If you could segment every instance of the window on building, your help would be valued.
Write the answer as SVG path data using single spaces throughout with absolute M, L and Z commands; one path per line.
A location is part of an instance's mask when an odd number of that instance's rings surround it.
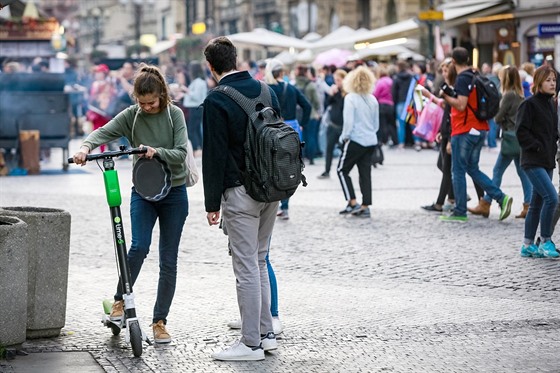
M 385 12 L 385 21 L 387 25 L 392 24 L 397 22 L 397 14 L 395 2 L 394 0 L 388 0 Z
M 369 29 L 370 27 L 370 20 L 371 16 L 370 12 L 371 10 L 370 5 L 370 1 L 368 0 L 359 0 L 357 6 L 358 4 L 358 8 L 357 11 L 359 16 L 358 21 L 358 28 L 365 28 Z
M 290 21 L 290 32 L 291 36 L 300 37 L 310 32 L 315 32 L 317 29 L 317 13 L 318 15 L 317 4 L 313 1 L 292 1 L 289 3 Z

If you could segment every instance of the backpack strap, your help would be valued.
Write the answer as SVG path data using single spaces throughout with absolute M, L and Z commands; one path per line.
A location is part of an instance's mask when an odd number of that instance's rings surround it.
M 220 85 L 211 90 L 222 93 L 226 95 L 236 102 L 245 112 L 253 123 L 259 113 L 256 109 L 256 105 L 260 103 L 264 106 L 272 106 L 272 99 L 270 93 L 269 88 L 267 84 L 263 82 L 259 82 L 261 85 L 261 91 L 258 97 L 254 98 L 249 98 L 241 93 L 236 89 L 230 86 L 226 85 Z

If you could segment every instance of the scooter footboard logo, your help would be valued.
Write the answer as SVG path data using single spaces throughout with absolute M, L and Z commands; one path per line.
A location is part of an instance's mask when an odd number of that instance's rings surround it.
M 118 244 L 124 244 L 124 242 L 122 230 L 121 218 L 120 217 L 116 217 L 114 218 L 115 228 L 115 232 Z

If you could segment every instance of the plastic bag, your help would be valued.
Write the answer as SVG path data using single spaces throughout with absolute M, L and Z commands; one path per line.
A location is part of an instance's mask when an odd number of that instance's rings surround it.
M 432 102 L 428 102 L 424 107 L 418 119 L 417 125 L 413 131 L 413 135 L 417 136 L 427 141 L 432 142 L 435 140 L 436 136 L 440 129 L 443 116 L 444 110 L 436 104 Z
M 188 140 L 187 148 L 186 165 L 186 174 L 187 172 L 186 185 L 188 187 L 192 187 L 198 182 L 199 178 L 199 173 L 197 168 L 193 150 L 192 143 Z

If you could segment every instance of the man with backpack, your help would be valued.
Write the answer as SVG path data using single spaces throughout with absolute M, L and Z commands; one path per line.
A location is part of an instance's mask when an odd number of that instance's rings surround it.
M 277 349 L 277 342 L 273 331 L 272 316 L 270 310 L 270 289 L 268 273 L 265 260 L 276 217 L 278 202 L 260 202 L 250 195 L 250 186 L 246 183 L 247 164 L 245 150 L 249 122 L 247 113 L 238 102 L 223 92 L 216 89 L 210 91 L 203 104 L 203 144 L 204 150 L 202 160 L 205 202 L 208 224 L 219 225 L 222 211 L 224 233 L 228 235 L 234 273 L 236 278 L 237 297 L 242 321 L 241 339 L 225 350 L 212 354 L 213 359 L 229 361 L 261 360 L 265 358 L 264 351 Z M 258 98 L 276 111 L 280 112 L 279 102 L 273 91 L 265 84 L 253 79 L 247 71 L 236 70 L 237 56 L 236 48 L 227 37 L 218 37 L 209 41 L 204 51 L 205 56 L 212 75 L 218 84 L 218 88 L 234 89 L 249 99 Z
M 496 92 L 492 91 L 492 84 L 482 78 L 469 64 L 469 53 L 465 48 L 455 47 L 452 53 L 452 57 L 458 76 L 455 84 L 454 91 L 448 87 L 443 92 L 443 97 L 451 107 L 452 180 L 456 204 L 453 214 L 440 216 L 441 221 L 462 222 L 467 222 L 467 206 L 466 173 L 470 175 L 475 183 L 481 186 L 490 197 L 498 202 L 501 208 L 499 220 L 505 219 L 511 213 L 512 198 L 504 193 L 492 183 L 491 179 L 479 169 L 479 164 L 480 153 L 485 141 L 489 128 L 487 120 L 495 115 L 494 101 Z

